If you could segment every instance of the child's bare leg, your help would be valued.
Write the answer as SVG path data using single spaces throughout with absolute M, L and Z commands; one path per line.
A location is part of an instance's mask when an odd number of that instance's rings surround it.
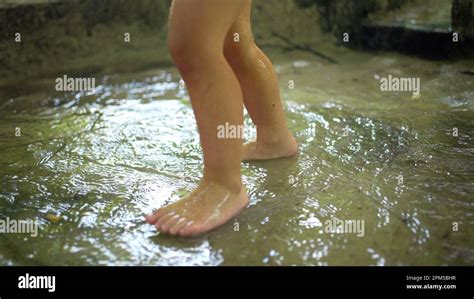
M 227 122 L 232 125 L 243 125 L 243 102 L 241 89 L 233 71 L 222 53 L 226 34 L 242 9 L 245 0 L 174 0 L 170 13 L 169 45 L 173 58 L 187 86 L 197 123 L 204 155 L 204 176 L 198 187 L 187 196 L 176 202 L 158 210 L 146 218 L 149 223 L 155 225 L 158 230 L 172 234 L 191 235 L 210 230 L 228 221 L 248 204 L 248 198 L 240 177 L 240 166 L 242 151 L 242 138 L 222 139 L 217 138 L 218 126 Z
M 243 92 L 244 102 L 253 122 L 257 127 L 257 140 L 244 145 L 243 160 L 260 160 L 291 156 L 295 154 L 298 148 L 295 140 L 288 129 L 282 106 L 278 81 L 271 62 L 255 44 L 252 36 L 250 15 L 251 11 L 251 0 L 246 0 L 244 8 L 227 35 L 224 47 L 224 53 L 238 78 Z

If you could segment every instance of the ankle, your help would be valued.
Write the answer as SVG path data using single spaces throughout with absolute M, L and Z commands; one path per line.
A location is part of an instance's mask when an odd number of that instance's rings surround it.
M 244 188 L 243 184 L 240 178 L 241 177 L 235 178 L 229 178 L 215 177 L 207 175 L 205 175 L 202 180 L 200 184 L 212 186 L 217 186 L 221 188 L 223 188 L 233 193 L 237 194 L 241 192 L 242 188 Z
M 257 129 L 257 144 L 264 146 L 272 146 L 277 145 L 288 142 L 288 140 L 294 139 L 291 133 L 286 126 L 281 126 L 279 127 L 262 127 Z

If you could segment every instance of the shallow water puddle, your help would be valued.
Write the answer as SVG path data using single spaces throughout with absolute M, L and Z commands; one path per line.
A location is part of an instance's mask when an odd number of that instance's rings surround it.
M 417 67 L 404 57 L 375 57 L 361 65 L 322 66 L 313 62 L 279 62 L 278 67 L 290 127 L 297 137 L 301 150 L 297 157 L 272 161 L 243 164 L 243 178 L 248 188 L 251 200 L 249 208 L 236 218 L 217 230 L 201 236 L 185 239 L 161 235 L 145 223 L 142 216 L 153 209 L 179 198 L 197 184 L 202 166 L 200 148 L 192 111 L 175 71 L 158 70 L 144 73 L 103 78 L 95 94 L 40 92 L 11 99 L 2 99 L 0 117 L 0 163 L 1 167 L 0 218 L 39 220 L 38 238 L 22 234 L 0 234 L 0 258 L 5 265 L 87 265 L 91 264 L 128 265 L 368 265 L 473 264 L 474 165 L 472 77 L 458 75 L 456 66 L 442 66 L 426 62 L 433 73 L 421 74 L 422 98 L 414 101 L 409 94 L 380 92 L 373 78 L 383 64 L 393 74 L 408 73 Z M 246 136 L 256 134 L 247 116 Z M 289 91 L 285 82 L 294 80 L 296 88 Z M 14 137 L 15 127 L 21 127 L 21 137 Z M 455 138 L 452 133 L 454 127 L 459 131 Z

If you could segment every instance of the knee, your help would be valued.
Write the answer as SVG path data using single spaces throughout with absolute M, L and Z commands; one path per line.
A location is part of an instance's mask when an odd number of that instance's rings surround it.
M 175 64 L 180 71 L 185 68 L 193 57 L 192 53 L 190 52 L 190 48 L 184 39 L 170 35 L 169 34 L 168 41 L 168 48 L 172 58 Z
M 245 36 L 241 36 L 238 38 L 236 38 L 231 35 L 226 41 L 224 45 L 224 54 L 229 63 L 234 64 L 242 64 L 243 61 L 246 61 L 252 57 L 256 52 L 257 47 L 252 38 L 249 38 Z
M 216 52 L 218 52 L 217 48 L 211 43 L 198 40 L 193 37 L 177 36 L 169 35 L 168 40 L 168 46 L 172 59 L 182 75 L 185 76 L 200 70 L 207 64 L 212 63 L 212 59 L 216 59 Z

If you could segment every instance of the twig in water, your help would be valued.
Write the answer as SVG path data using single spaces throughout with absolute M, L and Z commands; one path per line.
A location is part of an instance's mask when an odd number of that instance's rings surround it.
M 272 35 L 277 37 L 291 46 L 295 49 L 308 52 L 321 58 L 331 63 L 333 63 L 337 64 L 338 62 L 330 57 L 327 56 L 313 49 L 309 46 L 305 44 L 300 45 L 294 42 L 289 38 L 281 34 L 276 32 L 272 32 Z

